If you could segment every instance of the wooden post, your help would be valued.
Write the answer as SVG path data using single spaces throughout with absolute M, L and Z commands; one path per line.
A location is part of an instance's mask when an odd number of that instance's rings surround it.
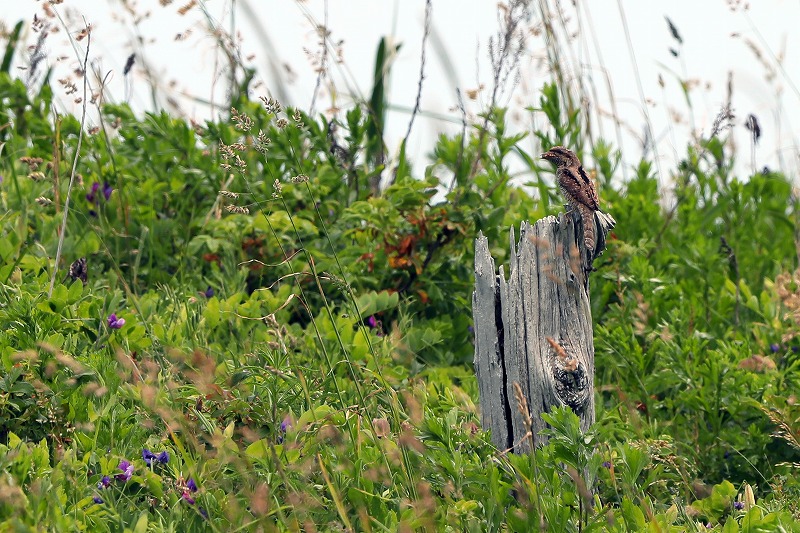
M 512 448 L 518 453 L 530 450 L 532 439 L 524 438 L 528 431 L 525 420 L 514 397 L 514 384 L 518 383 L 527 402 L 532 425 L 533 441 L 538 446 L 546 441 L 541 432 L 546 426 L 540 415 L 555 406 L 569 405 L 581 420 L 581 429 L 586 430 L 594 421 L 595 414 L 593 389 L 594 371 L 593 335 L 588 287 L 588 276 L 593 258 L 604 249 L 606 232 L 613 226 L 613 218 L 604 226 L 604 219 L 595 220 L 597 247 L 591 251 L 585 248 L 580 216 L 575 213 L 541 219 L 532 226 L 526 222 L 521 224 L 519 245 L 515 241 L 514 228 L 510 230 L 510 266 L 507 280 L 501 265 L 498 273 L 489 251 L 488 241 L 481 232 L 475 242 L 475 289 L 473 295 L 473 311 L 475 338 L 475 367 L 478 380 L 483 428 L 490 429 L 493 443 L 501 450 Z

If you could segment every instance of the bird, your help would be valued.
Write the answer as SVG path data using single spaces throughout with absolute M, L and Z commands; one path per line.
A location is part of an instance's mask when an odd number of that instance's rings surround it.
M 579 159 L 574 152 L 562 146 L 554 146 L 540 156 L 542 158 L 556 165 L 556 174 L 559 187 L 569 206 L 580 214 L 583 224 L 585 245 L 593 257 L 604 246 L 606 233 L 615 226 L 616 222 L 610 215 L 601 211 L 599 207 L 599 201 L 595 185 L 588 176 L 583 168 Z M 601 246 L 597 246 L 595 222 L 596 219 L 601 231 Z

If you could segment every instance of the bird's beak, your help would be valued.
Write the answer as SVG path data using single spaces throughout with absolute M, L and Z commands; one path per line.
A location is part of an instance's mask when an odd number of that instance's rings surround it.
M 541 154 L 540 158 L 543 159 L 547 159 L 553 155 L 550 151 L 549 151 L 542 154 Z

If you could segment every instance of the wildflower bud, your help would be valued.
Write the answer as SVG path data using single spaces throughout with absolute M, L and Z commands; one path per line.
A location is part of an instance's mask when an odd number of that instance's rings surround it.
M 264 104 L 266 109 L 268 113 L 277 114 L 282 110 L 281 104 L 276 100 L 270 97 L 269 98 L 261 96 L 260 98 Z
M 299 109 L 295 109 L 294 114 L 293 112 L 292 118 L 294 121 L 297 128 L 299 129 L 304 127 L 304 123 L 302 121 L 302 115 Z
M 748 511 L 753 508 L 756 504 L 754 494 L 752 488 L 749 484 L 745 484 L 744 491 L 743 499 L 744 505 L 744 510 Z
M 249 210 L 247 207 L 243 207 L 234 205 L 228 205 L 227 207 L 226 205 L 226 210 L 231 213 L 238 214 L 249 214 Z

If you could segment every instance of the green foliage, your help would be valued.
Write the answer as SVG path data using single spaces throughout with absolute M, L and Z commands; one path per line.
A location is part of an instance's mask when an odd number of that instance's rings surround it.
M 86 132 L 67 219 L 63 261 L 48 291 L 79 126 L 74 116 L 49 121 L 50 89 L 31 96 L 22 83 L 0 72 L 0 140 L 3 144 L 0 231 L 0 434 L 0 529 L 134 531 L 347 529 L 351 530 L 692 531 L 709 526 L 722 531 L 798 530 L 798 412 L 795 392 L 800 384 L 800 274 L 795 272 L 794 206 L 789 181 L 777 172 L 736 180 L 722 142 L 712 138 L 687 152 L 672 207 L 663 208 L 651 163 L 642 160 L 629 183 L 615 181 L 620 156 L 606 143 L 592 148 L 602 199 L 619 223 L 592 279 L 598 422 L 585 434 L 568 408 L 548 413 L 548 443 L 529 455 L 510 455 L 494 449 L 478 425 L 470 318 L 473 241 L 479 231 L 488 237 L 498 263 L 507 263 L 508 227 L 558 210 L 551 176 L 506 128 L 504 110 L 490 110 L 488 127 L 438 141 L 423 179 L 413 179 L 403 152 L 397 173 L 383 191 L 374 186 L 387 171 L 381 132 L 386 101 L 377 82 L 372 105 L 356 106 L 335 122 L 238 95 L 229 120 L 194 126 L 163 113 L 135 116 L 127 106 L 105 106 L 101 131 Z M 582 146 L 579 116 L 564 116 L 556 87 L 546 85 L 540 105 L 553 127 L 536 133 L 542 142 Z M 538 200 L 509 183 L 510 157 L 526 163 Z M 87 257 L 88 283 L 67 276 L 70 263 Z M 383 43 L 377 62 L 385 76 L 391 53 Z

